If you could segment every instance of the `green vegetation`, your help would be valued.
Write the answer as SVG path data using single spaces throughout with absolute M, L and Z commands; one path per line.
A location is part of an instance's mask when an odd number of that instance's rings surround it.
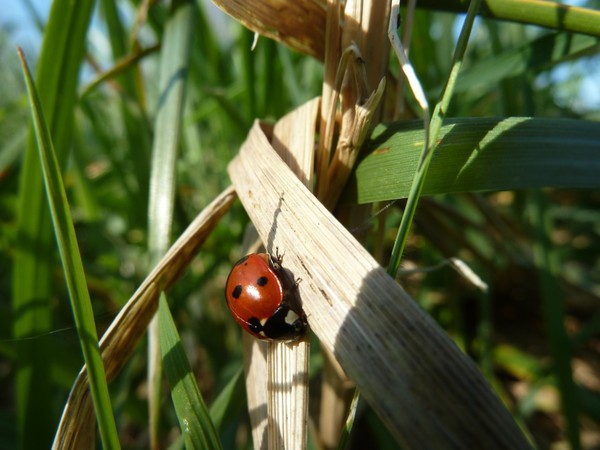
M 197 214 L 230 184 L 226 170 L 256 117 L 271 122 L 322 92 L 322 63 L 262 36 L 252 51 L 253 34 L 203 1 L 158 2 L 144 12 L 138 1 L 55 2 L 40 20 L 30 8 L 32 23 L 39 19 L 43 33 L 40 52 L 14 40 L 9 29 L 0 31 L 0 336 L 0 448 L 50 448 L 69 391 L 86 358 L 91 368 L 98 359 L 96 342 L 159 259 Z M 600 329 L 600 97 L 598 84 L 600 23 L 596 12 L 577 11 L 585 20 L 568 22 L 568 32 L 490 18 L 492 1 L 486 18 L 476 21 L 448 107 L 401 262 L 399 282 L 477 364 L 526 433 L 540 449 L 562 441 L 576 449 L 600 444 L 600 379 L 598 350 Z M 243 381 L 241 331 L 228 314 L 222 291 L 232 262 L 239 258 L 247 217 L 238 201 L 214 230 L 191 265 L 161 303 L 160 315 L 168 317 L 159 328 L 163 363 L 178 362 L 167 369 L 150 431 L 147 379 L 149 341 L 144 339 L 105 393 L 102 369 L 94 373 L 101 383 L 92 389 L 104 448 L 117 447 L 110 423 L 114 421 L 122 449 L 147 448 L 153 432 L 164 449 L 192 442 L 213 442 L 217 432 L 223 448 L 252 448 Z M 417 114 L 409 121 L 378 125 L 366 143 L 340 202 L 344 206 L 372 202 L 368 220 L 350 229 L 366 236 L 365 246 L 387 266 L 423 145 L 423 130 Z M 426 9 L 415 11 L 410 57 L 431 104 L 435 105 L 450 71 L 460 15 L 435 10 L 437 3 L 429 0 Z M 395 442 L 369 407 L 360 409 L 348 442 L 359 449 L 368 438 L 371 448 L 395 448 Z M 22 45 L 44 113 L 30 101 L 15 46 Z M 489 288 L 482 289 L 447 261 L 459 257 Z M 317 384 L 323 362 L 316 339 L 312 339 L 311 378 Z M 188 414 L 201 425 L 181 438 Z M 409 92 L 409 109 L 420 111 Z M 65 188 L 66 197 L 44 185 Z M 44 175 L 39 155 L 48 158 Z M 390 71 L 397 76 L 398 64 L 392 60 Z M 532 23 L 532 10 L 520 20 Z M 200 393 L 205 402 L 189 402 Z M 68 238 L 74 229 L 78 245 Z M 47 195 L 54 200 L 51 215 Z

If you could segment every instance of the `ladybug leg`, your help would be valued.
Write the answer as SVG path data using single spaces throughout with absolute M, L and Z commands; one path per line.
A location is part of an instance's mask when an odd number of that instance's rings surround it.
M 280 264 L 282 263 L 284 255 L 284 253 L 279 254 L 279 247 L 276 247 L 275 256 L 279 263 Z
M 281 261 L 277 255 L 274 258 L 272 254 L 268 253 L 267 253 L 269 257 L 269 261 L 271 268 L 277 272 L 281 270 Z
M 270 265 L 278 272 L 281 268 L 282 262 L 284 254 L 280 254 L 278 249 L 280 248 L 276 247 L 274 257 L 271 253 L 267 253 L 269 256 L 270 261 Z

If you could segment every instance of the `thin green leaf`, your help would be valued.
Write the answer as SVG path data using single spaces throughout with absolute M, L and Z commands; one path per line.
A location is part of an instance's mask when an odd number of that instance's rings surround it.
M 193 38 L 193 28 L 195 9 L 192 2 L 186 1 L 179 5 L 166 26 L 161 54 L 160 90 L 161 94 L 159 108 L 156 118 L 155 136 L 153 144 L 149 208 L 149 243 L 152 259 L 155 261 L 163 255 L 169 246 L 174 204 L 175 182 L 175 163 L 178 152 L 185 96 L 185 91 L 191 45 Z
M 99 347 L 94 317 L 81 257 L 62 179 L 60 167 L 53 148 L 50 134 L 44 119 L 41 104 L 37 94 L 33 80 L 23 54 L 19 50 L 30 102 L 44 180 L 57 242 L 78 334 L 86 365 L 88 378 L 101 436 L 105 448 L 112 449 L 120 448 L 102 359 Z
M 597 422 L 600 422 L 600 396 L 597 390 L 594 390 L 577 385 L 577 395 L 578 401 L 581 406 L 582 412 Z
M 17 216 L 18 240 L 12 271 L 12 302 L 14 314 L 13 332 L 14 338 L 21 339 L 17 353 L 16 394 L 19 446 L 23 448 L 46 448 L 50 446 L 58 414 L 51 384 L 52 361 L 53 349 L 46 341 L 38 344 L 24 338 L 52 331 L 51 299 L 53 291 L 51 280 L 52 269 L 55 263 L 54 252 L 48 251 L 53 245 L 51 222 L 44 193 L 37 146 L 34 134 L 30 133 L 21 169 Z M 44 37 L 36 75 L 38 90 L 51 136 L 57 150 L 56 156 L 62 168 L 67 158 L 73 123 L 73 112 L 76 101 L 77 82 L 85 51 L 87 30 L 95 2 L 87 1 L 55 0 L 44 28 Z
M 496 83 L 506 78 L 521 75 L 527 71 L 537 71 L 547 69 L 568 59 L 581 56 L 582 53 L 589 54 L 597 53 L 600 46 L 599 39 L 583 35 L 572 35 L 565 33 L 556 33 L 541 37 L 516 48 L 512 48 L 492 57 L 480 61 L 465 69 L 461 74 L 455 85 L 455 93 L 465 93 L 470 96 L 475 96 L 497 87 Z M 430 94 L 438 95 L 441 89 L 433 89 Z
M 242 407 L 245 402 L 244 372 L 241 367 L 221 391 L 218 396 L 213 402 L 210 408 L 210 415 L 215 428 L 222 434 L 225 425 L 227 425 L 227 420 L 235 415 L 234 411 L 241 411 Z
M 148 125 L 147 113 L 144 109 L 146 102 L 143 88 L 139 85 L 141 77 L 141 66 L 135 62 L 154 48 L 142 51 L 130 42 L 128 32 L 122 24 L 123 17 L 119 14 L 115 0 L 102 0 L 100 4 L 102 13 L 105 19 L 113 57 L 116 62 L 114 67 L 104 76 L 115 76 L 122 92 L 120 96 L 119 106 L 122 116 L 123 125 L 127 138 L 124 143 L 128 148 L 128 153 L 134 161 L 129 170 L 136 178 L 135 191 L 131 192 L 136 198 L 131 203 L 134 212 L 131 216 L 141 221 L 133 224 L 137 226 L 144 226 L 143 220 L 147 217 L 147 204 L 150 169 L 149 165 L 151 140 L 151 132 Z M 83 92 L 83 96 L 100 81 L 96 80 Z M 129 46 L 133 47 L 129 56 Z M 101 75 L 100 79 L 107 79 Z
M 220 449 L 221 447 L 217 432 L 199 390 L 169 309 L 164 293 L 162 293 L 159 304 L 159 333 L 160 351 L 163 362 L 164 370 L 171 387 L 171 395 L 187 449 Z
M 513 118 L 462 118 L 447 120 L 440 133 L 438 148 L 431 164 L 422 194 L 429 195 L 459 192 L 505 190 L 546 187 L 596 188 L 600 186 L 600 162 L 598 158 L 600 135 L 600 124 L 587 121 L 564 119 Z M 368 156 L 357 166 L 355 182 L 357 200 L 362 203 L 390 200 L 407 197 L 419 160 L 423 136 L 420 120 L 409 123 L 379 125 L 365 145 Z
M 161 93 L 155 125 L 155 135 L 152 152 L 149 205 L 148 242 L 151 263 L 157 263 L 168 249 L 171 241 L 171 232 L 175 199 L 175 167 L 179 146 L 185 97 L 185 90 L 189 65 L 190 53 L 194 33 L 195 7 L 192 1 L 175 2 L 175 7 L 165 27 L 161 51 L 160 74 L 159 84 Z M 158 419 L 160 415 L 160 393 L 162 373 L 161 361 L 157 347 L 157 324 L 153 320 L 149 332 L 149 369 L 150 391 L 149 395 L 150 413 L 150 440 L 153 446 L 158 444 Z
M 80 96 L 84 98 L 92 93 L 97 88 L 106 81 L 122 76 L 133 68 L 135 68 L 135 65 L 148 56 L 154 53 L 159 49 L 159 45 L 154 45 L 147 48 L 140 49 L 133 53 L 128 54 L 115 62 L 114 66 L 110 68 L 106 71 L 99 74 L 88 84 L 82 88 Z
M 545 374 L 545 367 L 538 358 L 520 349 L 508 344 L 503 344 L 495 346 L 493 357 L 496 366 L 512 376 L 526 381 L 530 381 L 539 379 Z
M 600 12 L 589 8 L 584 8 L 563 4 L 538 0 L 486 0 L 485 5 L 482 12 L 498 18 L 528 24 L 533 24 L 555 29 L 587 34 L 600 37 L 600 31 L 598 24 L 600 17 Z
M 597 24 L 600 19 L 600 12 L 596 10 L 569 5 L 562 3 L 539 0 L 486 0 L 481 10 L 481 16 L 532 25 L 536 25 L 558 30 L 585 34 L 600 37 L 600 29 Z M 421 0 L 418 7 L 457 12 L 466 12 L 466 6 L 464 0 Z
M 538 279 L 542 300 L 542 311 L 546 327 L 546 337 L 553 360 L 553 372 L 555 373 L 559 390 L 562 413 L 566 422 L 566 433 L 571 449 L 578 450 L 582 447 L 579 434 L 579 411 L 576 388 L 573 378 L 572 367 L 572 349 L 565 325 L 566 319 L 566 307 L 560 284 L 560 263 L 557 250 L 553 248 L 550 238 L 554 231 L 553 222 L 544 193 L 535 190 L 530 199 L 529 204 L 532 225 L 536 236 L 533 246 L 534 259 L 538 273 Z
M 392 252 L 387 272 L 394 278 L 400 266 L 400 261 L 423 187 L 427 177 L 429 166 L 438 147 L 438 138 L 454 89 L 463 60 L 469 38 L 475 18 L 482 0 L 471 0 L 466 18 L 460 33 L 449 74 L 440 99 L 434 109 L 430 123 L 426 123 L 426 142 L 413 180 Z
M 577 348 L 582 345 L 594 336 L 600 333 L 600 310 L 596 311 L 594 315 L 588 318 L 588 319 L 584 324 L 571 338 L 573 348 Z
M 256 61 L 255 54 L 253 50 L 253 41 L 259 36 L 244 27 L 240 32 L 242 65 L 243 69 L 243 79 L 244 91 L 247 97 L 246 101 L 247 109 L 247 117 L 257 117 L 256 79 L 256 69 L 255 65 Z
M 352 400 L 349 409 L 347 418 L 343 428 L 342 429 L 340 438 L 338 442 L 337 449 L 340 450 L 344 450 L 347 446 L 348 441 L 355 421 L 356 412 L 360 398 L 360 392 L 358 388 L 355 388 Z

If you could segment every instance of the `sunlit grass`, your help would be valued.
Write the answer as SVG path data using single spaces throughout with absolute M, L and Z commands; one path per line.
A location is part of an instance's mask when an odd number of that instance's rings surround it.
M 490 21 L 477 24 L 446 116 L 458 124 L 456 145 L 444 138 L 451 129 L 443 126 L 439 159 L 433 159 L 401 264 L 400 283 L 481 367 L 511 411 L 540 446 L 563 433 L 575 449 L 579 434 L 564 425 L 543 429 L 539 422 L 561 423 L 561 402 L 540 409 L 540 392 L 550 389 L 563 401 L 571 425 L 578 414 L 598 425 L 597 376 L 570 379 L 570 357 L 574 355 L 580 368 L 591 369 L 598 363 L 593 340 L 599 331 L 597 269 L 600 240 L 597 228 L 599 200 L 593 174 L 600 170 L 593 150 L 599 126 L 580 117 L 600 117 L 599 112 L 570 81 L 552 76 L 555 66 L 585 79 L 598 43 L 586 35 L 525 33 L 521 25 Z M 40 55 L 26 55 L 36 68 L 35 81 L 63 178 L 99 336 L 152 268 L 149 214 L 173 224 L 166 240 L 172 243 L 198 212 L 229 184 L 226 168 L 256 117 L 272 121 L 321 92 L 321 63 L 261 37 L 251 52 L 252 33 L 223 16 L 226 26 L 216 26 L 205 8 L 198 9 L 192 32 L 180 42 L 191 48 L 181 113 L 162 123 L 158 110 L 164 98 L 158 82 L 162 56 L 168 47 L 166 24 L 173 20 L 173 11 L 162 2 L 149 9 L 146 21 L 136 25 L 137 2 L 127 3 L 129 14 L 118 14 L 123 2 L 102 1 L 92 22 L 92 3 L 57 0 L 50 13 Z M 83 363 L 47 203 L 34 135 L 29 132 L 29 108 L 10 32 L 1 38 L 0 103 L 0 268 L 0 335 L 0 395 L 7 400 L 0 407 L 0 448 L 49 448 L 69 389 Z M 182 370 L 187 377 L 193 373 L 224 448 L 249 448 L 250 433 L 243 389 L 241 336 L 225 308 L 222 290 L 231 262 L 237 260 L 247 218 L 238 202 L 217 227 L 183 277 L 169 292 L 170 310 L 191 368 Z M 379 125 L 342 198 L 343 205 L 394 200 L 408 195 L 423 132 L 410 124 Z M 113 416 L 123 448 L 145 448 L 149 428 L 146 384 L 147 348 L 143 341 L 110 388 Z M 410 57 L 430 100 L 438 98 L 452 59 L 454 15 L 418 10 Z M 386 264 L 400 220 L 400 201 L 378 215 L 382 202 L 352 232 L 366 233 L 365 245 Z M 172 215 L 150 205 L 150 179 L 163 164 L 152 160 L 152 148 L 178 126 L 179 136 L 170 136 Z M 370 436 L 378 448 L 396 445 L 369 407 L 361 410 L 351 436 Z M 163 393 L 156 431 L 164 444 L 174 442 L 181 429 L 168 393 Z M 460 256 L 491 288 L 484 296 L 442 261 Z M 523 191 L 461 195 L 481 189 L 561 187 L 538 195 Z M 86 45 L 92 32 L 102 34 L 110 49 L 108 58 Z M 584 109 L 572 109 L 557 101 L 574 91 Z M 510 128 L 483 127 L 500 116 Z M 582 437 L 596 436 L 591 425 L 582 430 Z M 311 378 L 317 381 L 320 367 L 312 365 Z M 473 152 L 483 133 L 486 145 Z M 594 24 L 595 14 L 587 15 L 585 25 Z M 406 268 L 435 270 L 406 272 Z M 485 148 L 494 149 L 488 161 Z

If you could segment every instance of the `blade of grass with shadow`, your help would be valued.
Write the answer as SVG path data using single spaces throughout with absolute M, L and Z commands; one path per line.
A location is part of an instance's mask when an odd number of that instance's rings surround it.
M 554 231 L 554 225 L 545 194 L 537 190 L 532 193 L 529 203 L 529 211 L 531 218 L 531 223 L 535 233 L 535 240 L 533 244 L 533 252 L 538 274 L 538 280 L 542 301 L 542 312 L 546 326 L 546 338 L 553 361 L 553 371 L 555 375 L 560 399 L 561 411 L 566 424 L 566 436 L 572 450 L 581 450 L 579 412 L 576 386 L 573 378 L 572 361 L 573 357 L 571 341 L 565 326 L 567 319 L 565 301 L 559 281 L 560 277 L 561 265 L 558 252 L 550 238 Z
M 169 309 L 164 293 L 162 292 L 159 303 L 159 332 L 160 352 L 165 373 L 171 388 L 171 395 L 187 449 L 220 449 L 221 447 L 217 432 L 199 390 Z
M 600 162 L 599 157 L 600 123 L 580 120 L 512 117 L 508 118 L 466 118 L 448 119 L 440 131 L 438 147 L 432 161 L 422 195 L 432 195 L 457 192 L 490 191 L 535 188 L 543 187 L 596 188 L 600 186 Z M 355 198 L 360 203 L 392 200 L 407 197 L 420 156 L 423 139 L 422 122 L 415 121 L 400 123 L 379 125 L 365 144 L 366 157 L 358 164 L 353 182 L 349 187 L 346 199 Z
M 55 264 L 51 222 L 42 184 L 42 178 L 35 136 L 30 133 L 21 168 L 17 214 L 17 227 L 18 231 L 12 275 L 13 337 L 18 340 L 16 383 L 16 402 L 19 446 L 23 448 L 49 448 L 58 416 L 50 378 L 53 350 L 47 343 L 34 345 L 27 337 L 52 331 L 52 269 Z M 71 136 L 78 78 L 86 47 L 86 35 L 95 2 L 73 2 L 69 0 L 57 0 L 52 3 L 52 8 L 44 28 L 44 37 L 36 71 L 37 86 L 51 137 L 57 151 L 56 156 L 62 168 L 67 158 Z
M 596 38 L 583 35 L 571 35 L 567 33 L 554 33 L 540 37 L 516 48 L 511 48 L 491 57 L 478 61 L 463 71 L 456 82 L 455 93 L 462 93 L 470 97 L 475 97 L 483 93 L 497 88 L 497 84 L 504 79 L 524 74 L 525 72 L 546 70 L 566 61 L 597 53 L 600 47 L 600 41 Z M 437 96 L 441 91 L 441 87 L 431 90 L 428 95 Z
M 186 89 L 194 31 L 195 6 L 192 1 L 173 2 L 173 9 L 165 28 L 161 50 L 159 87 L 160 97 L 155 122 L 155 132 L 152 153 L 148 210 L 148 245 L 151 264 L 157 264 L 170 247 L 175 198 L 176 178 L 175 165 L 179 148 Z M 148 377 L 149 381 L 150 435 L 151 447 L 157 446 L 159 441 L 160 396 L 162 380 L 161 360 L 158 349 L 157 322 L 152 320 L 149 330 L 149 363 Z
M 131 172 L 135 177 L 135 185 L 136 189 L 133 193 L 135 199 L 130 203 L 134 213 L 130 216 L 135 221 L 133 226 L 143 226 L 147 213 L 147 206 L 150 166 L 151 131 L 147 117 L 145 92 L 141 82 L 141 65 L 136 64 L 136 59 L 141 57 L 149 51 L 140 51 L 129 42 L 130 38 L 122 23 L 115 0 L 101 0 L 100 9 L 105 19 L 113 58 L 119 62 L 114 69 L 117 73 L 115 78 L 121 88 L 119 106 L 127 139 L 123 141 L 129 147 L 127 153 L 133 161 L 130 167 Z M 119 59 L 129 56 L 124 63 Z M 132 55 L 127 55 L 131 51 Z
M 222 434 L 229 419 L 235 416 L 237 411 L 242 412 L 245 404 L 244 376 L 244 372 L 241 367 L 234 375 L 228 383 L 220 392 L 218 396 L 211 405 L 209 410 L 212 421 L 216 429 Z
M 55 155 L 49 131 L 43 116 L 42 107 L 35 88 L 33 80 L 23 54 L 19 49 L 32 112 L 42 170 L 51 216 L 65 277 L 80 343 L 86 364 L 87 374 L 102 441 L 105 448 L 114 449 L 120 448 L 103 364 L 100 352 L 92 307 L 78 244 L 58 161 Z
M 410 190 L 390 258 L 387 272 L 394 278 L 398 271 L 401 259 L 421 193 L 426 180 L 430 164 L 438 147 L 438 139 L 454 90 L 463 61 L 473 24 L 481 3 L 481 0 L 472 0 L 469 4 L 467 15 L 461 30 L 452 60 L 452 65 L 440 98 L 433 111 L 430 123 L 425 119 L 425 140 L 423 148 Z
M 569 32 L 586 34 L 600 37 L 600 30 L 598 23 L 600 12 L 594 9 L 568 5 L 562 3 L 539 0 L 486 0 L 482 6 L 480 15 L 484 17 L 544 27 Z M 451 11 L 458 13 L 466 11 L 466 3 L 462 0 L 421 0 L 418 7 L 422 8 Z

